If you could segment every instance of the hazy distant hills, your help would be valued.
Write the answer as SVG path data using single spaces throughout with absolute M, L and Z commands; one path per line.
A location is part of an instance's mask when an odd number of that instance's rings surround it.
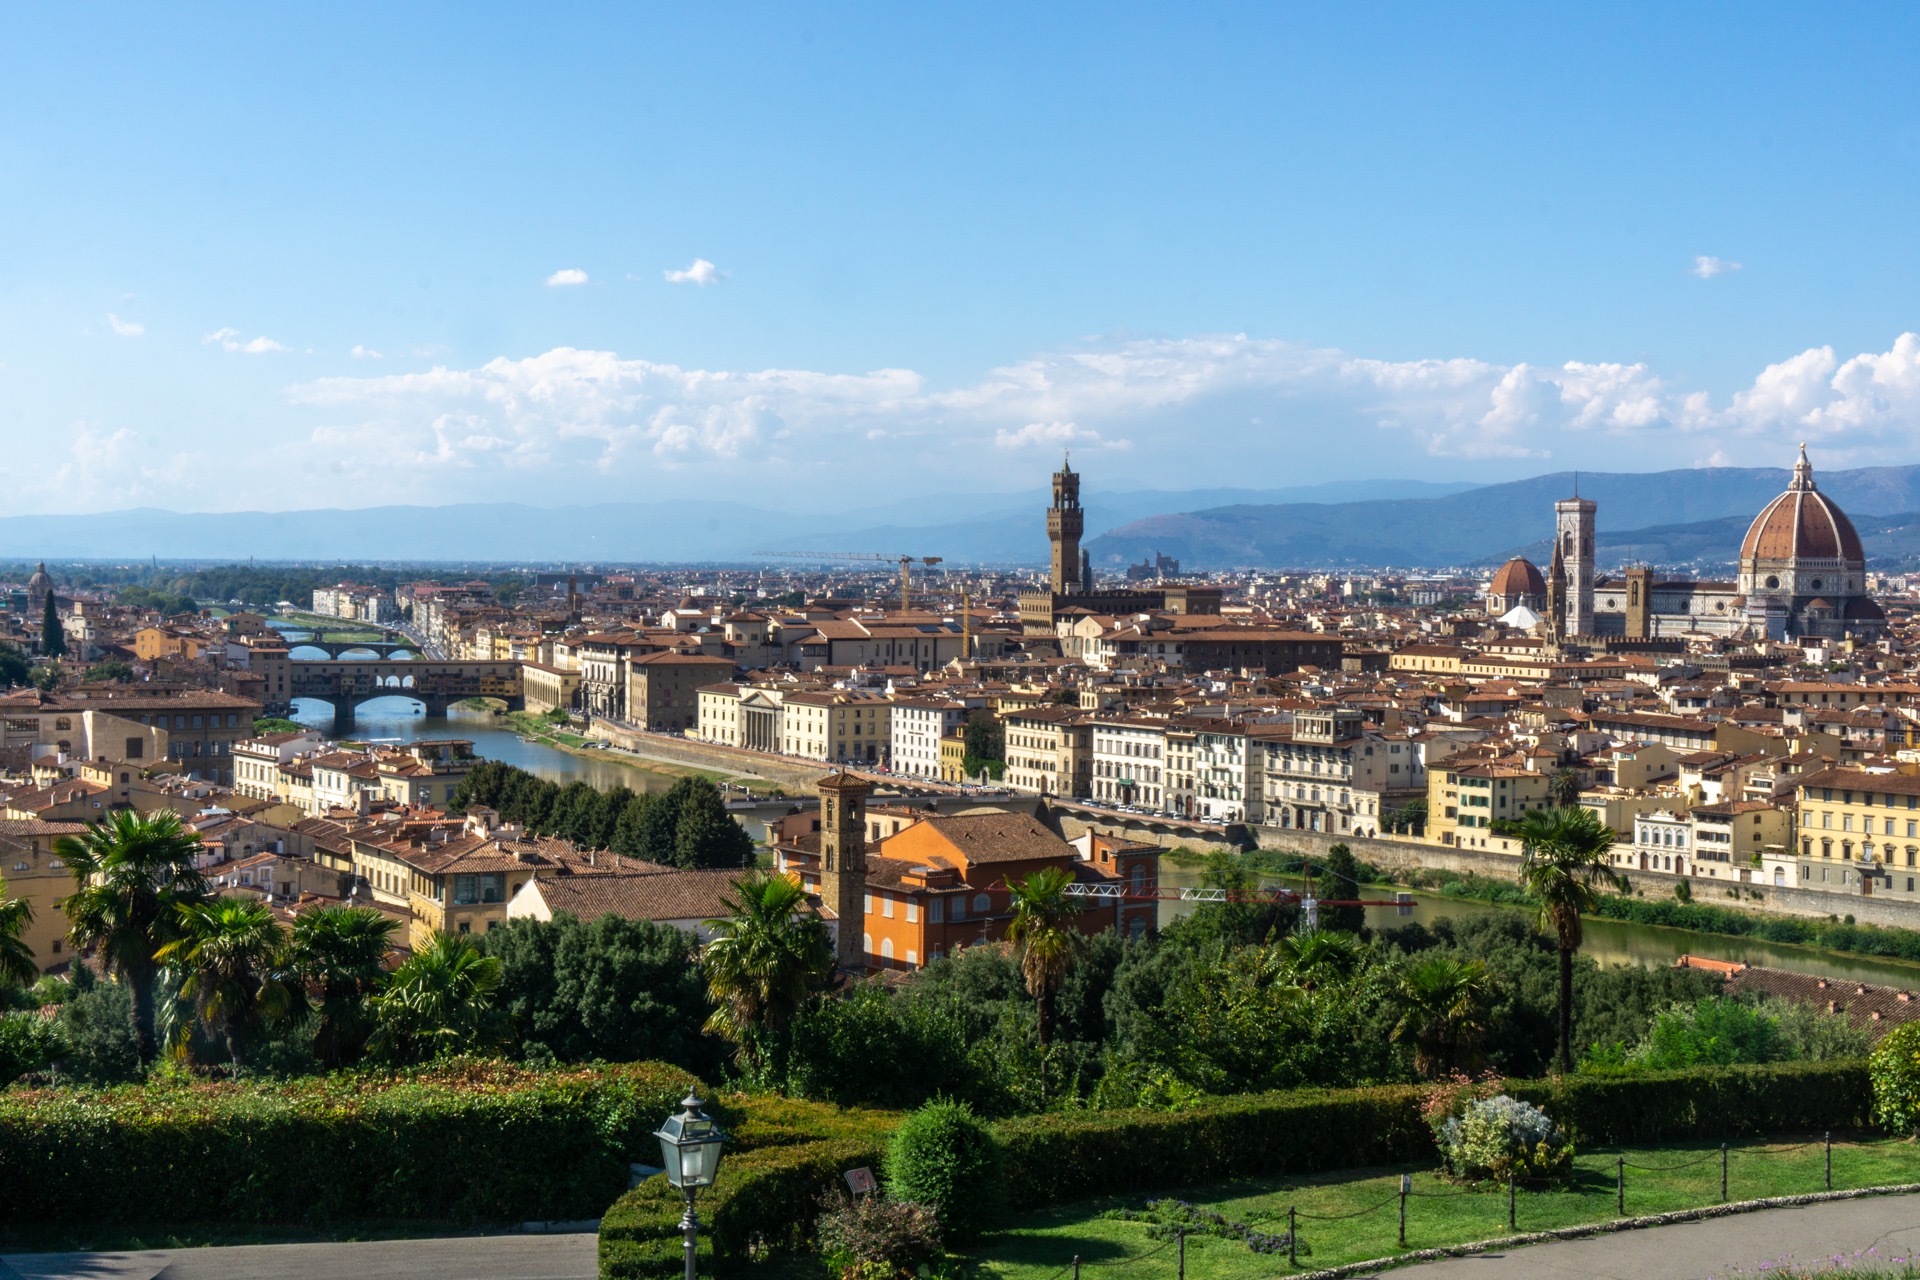
M 951 563 L 1043 564 L 1045 490 L 1010 494 L 922 495 L 844 515 L 796 514 L 745 501 L 598 504 L 547 509 L 510 503 L 269 512 L 189 513 L 143 510 L 85 516 L 0 517 L 0 559 L 344 560 L 581 563 L 766 562 L 765 552 L 860 552 L 941 556 Z M 1418 481 L 1347 482 L 1276 489 L 1090 491 L 1084 495 L 1089 551 L 1108 572 L 1162 551 L 1189 568 L 1425 566 L 1495 563 L 1513 554 L 1549 556 L 1553 501 L 1573 493 L 1574 476 L 1563 473 L 1486 486 Z M 1787 485 L 1786 470 L 1717 468 L 1641 474 L 1581 473 L 1578 492 L 1597 501 L 1600 561 L 1714 567 L 1731 561 L 1751 516 Z M 1818 484 L 1853 516 L 1874 563 L 1888 569 L 1920 562 L 1920 514 L 1920 502 L 1920 466 L 1818 473 Z
M 122 559 L 291 560 L 634 563 L 759 561 L 761 552 L 810 551 L 937 555 L 956 561 L 1044 564 L 1047 555 L 1043 515 L 1051 495 L 1038 489 L 1018 494 L 920 496 L 843 515 L 794 514 L 746 502 L 685 501 L 586 505 L 548 509 L 516 504 L 467 504 L 269 512 L 181 513 L 149 508 L 96 515 L 0 516 L 0 557 L 12 559 Z M 1089 530 L 1174 511 L 1241 503 L 1279 504 L 1347 500 L 1381 487 L 1393 496 L 1439 496 L 1461 492 L 1469 484 L 1389 480 L 1380 485 L 1346 482 L 1266 490 L 1219 488 L 1181 491 L 1089 492 L 1084 495 Z
M 1139 561 L 1157 550 L 1181 559 L 1185 567 L 1342 567 L 1470 564 L 1501 560 L 1512 554 L 1549 556 L 1554 501 L 1574 493 L 1575 475 L 1560 473 L 1448 495 L 1325 503 L 1240 504 L 1146 517 L 1109 530 L 1088 543 L 1097 565 L 1110 568 Z M 1789 471 L 1769 468 L 1711 468 L 1640 474 L 1580 473 L 1578 493 L 1596 501 L 1601 563 L 1641 560 L 1664 564 L 1732 562 L 1751 517 L 1787 486 Z M 1920 516 L 1875 514 L 1920 512 L 1920 466 L 1815 473 L 1817 483 L 1853 517 L 1873 562 L 1889 568 L 1920 556 Z

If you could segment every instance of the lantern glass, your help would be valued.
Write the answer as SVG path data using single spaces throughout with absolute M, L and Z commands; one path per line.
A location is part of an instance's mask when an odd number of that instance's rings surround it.
M 690 1093 L 682 1104 L 682 1112 L 666 1121 L 655 1136 L 660 1140 L 664 1167 L 671 1185 L 688 1191 L 712 1185 L 716 1177 L 725 1136 L 717 1124 L 702 1112 L 698 1098 Z

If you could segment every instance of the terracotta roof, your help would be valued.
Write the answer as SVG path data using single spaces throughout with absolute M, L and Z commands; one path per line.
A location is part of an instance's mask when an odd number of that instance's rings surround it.
M 724 900 L 744 873 L 740 870 L 664 870 L 640 873 L 623 872 L 566 876 L 537 876 L 531 883 L 552 913 L 567 912 L 585 921 L 612 914 L 631 920 L 661 921 L 716 918 L 728 915 Z
M 1546 584 L 1538 568 L 1525 558 L 1516 557 L 1504 564 L 1495 574 L 1488 589 L 1488 594 L 1494 596 L 1543 596 L 1547 594 Z
M 1865 562 L 1861 541 L 1851 522 L 1840 508 L 1815 488 L 1810 468 L 1803 449 L 1788 490 L 1772 501 L 1756 517 L 1742 542 L 1740 560 L 1788 560 L 1798 558 Z
M 1073 848 L 1033 816 L 1025 813 L 993 812 L 928 818 L 923 821 L 972 863 L 1076 857 Z M 887 841 L 883 840 L 879 846 L 884 851 Z

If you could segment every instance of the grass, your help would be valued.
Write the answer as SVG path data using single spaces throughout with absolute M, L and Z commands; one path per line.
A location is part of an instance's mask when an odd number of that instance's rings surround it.
M 1292 1178 L 1259 1179 L 1165 1193 L 1276 1235 L 1285 1232 L 1289 1205 L 1298 1210 L 1300 1238 L 1312 1253 L 1299 1259 L 1301 1271 L 1384 1257 L 1403 1251 L 1396 1241 L 1399 1175 L 1412 1173 L 1414 1194 L 1408 1201 L 1407 1250 L 1450 1246 L 1509 1235 L 1505 1188 L 1469 1191 L 1449 1184 L 1426 1168 L 1405 1167 Z M 1717 1143 L 1651 1148 L 1603 1148 L 1577 1155 L 1574 1175 L 1563 1188 L 1518 1194 L 1515 1230 L 1522 1233 L 1608 1221 L 1616 1217 L 1615 1161 L 1628 1161 L 1626 1210 L 1629 1217 L 1709 1206 L 1720 1201 L 1720 1161 Z M 1100 1217 L 1108 1209 L 1137 1208 L 1161 1195 L 1140 1195 L 1077 1203 L 1026 1215 L 973 1251 L 973 1260 L 1004 1280 L 1047 1280 L 1079 1256 L 1084 1271 L 1126 1265 L 1125 1280 L 1175 1275 L 1177 1262 L 1172 1247 L 1147 1260 L 1163 1243 L 1150 1237 L 1145 1224 Z M 1824 1191 L 1822 1145 L 1784 1140 L 1737 1145 L 1730 1153 L 1728 1198 L 1737 1201 Z M 1833 1146 L 1834 1190 L 1920 1181 L 1920 1161 L 1910 1140 L 1877 1140 Z M 1186 1240 L 1186 1272 L 1194 1280 L 1258 1280 L 1291 1273 L 1284 1255 L 1256 1254 L 1239 1241 L 1199 1235 Z M 1651 1171 L 1633 1165 L 1689 1167 Z

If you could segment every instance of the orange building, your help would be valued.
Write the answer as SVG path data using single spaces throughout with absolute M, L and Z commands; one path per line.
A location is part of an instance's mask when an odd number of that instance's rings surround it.
M 1065 868 L 1082 884 L 1140 891 L 1139 897 L 1088 897 L 1079 925 L 1089 935 L 1114 926 L 1135 937 L 1156 926 L 1157 902 L 1146 896 L 1157 885 L 1159 848 L 1095 839 L 1082 852 L 1027 813 L 991 812 L 950 816 L 928 813 L 900 824 L 897 810 L 884 811 L 889 821 L 868 823 L 863 796 L 849 790 L 835 792 L 836 803 L 862 808 L 835 822 L 839 840 L 867 842 L 870 834 L 880 836 L 872 846 L 838 860 L 847 869 L 864 866 L 862 946 L 868 969 L 912 969 L 965 946 L 1002 940 L 1011 917 L 1009 885 L 1047 867 Z M 780 869 L 797 876 L 811 893 L 820 894 L 823 842 L 817 814 L 790 818 L 775 844 Z M 841 929 L 832 901 L 821 905 Z

